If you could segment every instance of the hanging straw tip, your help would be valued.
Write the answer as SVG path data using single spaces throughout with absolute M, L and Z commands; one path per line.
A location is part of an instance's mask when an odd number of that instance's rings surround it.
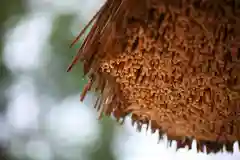
M 67 68 L 67 72 L 70 72 L 72 70 L 73 66 L 72 64 L 68 66 L 70 67 Z

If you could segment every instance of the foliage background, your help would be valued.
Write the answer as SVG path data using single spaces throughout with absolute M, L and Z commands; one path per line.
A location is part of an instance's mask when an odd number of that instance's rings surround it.
M 186 160 L 197 159 L 240 159 L 237 144 L 235 144 L 235 152 L 233 156 L 225 153 L 212 156 L 207 156 L 204 154 L 196 154 L 196 150 L 188 151 L 184 148 L 175 153 L 175 145 L 168 149 L 166 139 L 157 145 L 158 135 L 151 135 L 148 130 L 137 134 L 128 119 L 122 127 L 112 118 L 105 117 L 101 122 L 96 120 L 97 114 L 91 105 L 96 95 L 89 94 L 84 103 L 79 102 L 79 98 L 80 92 L 86 80 L 82 77 L 81 64 L 77 65 L 70 74 L 66 72 L 66 68 L 71 61 L 81 43 L 80 41 L 72 50 L 68 47 L 71 42 L 78 33 L 104 2 L 103 0 L 28 0 L 1 0 L 0 15 L 0 155 L 2 160 L 113 160 L 129 160 L 135 159 L 139 160 L 178 159 Z

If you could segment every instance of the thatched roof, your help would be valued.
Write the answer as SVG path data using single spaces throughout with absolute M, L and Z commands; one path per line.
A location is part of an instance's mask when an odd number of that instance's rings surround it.
M 170 140 L 177 140 L 178 148 L 191 146 L 192 140 L 196 138 L 198 150 L 203 152 L 203 146 L 207 147 L 207 152 L 216 152 L 221 151 L 225 143 L 227 151 L 232 152 L 234 142 L 240 140 L 240 23 L 240 2 L 235 0 L 162 0 L 108 0 L 89 24 L 93 24 L 91 31 L 85 39 L 78 53 L 69 69 L 80 59 L 84 64 L 84 72 L 89 76 L 89 82 L 82 93 L 82 100 L 88 90 L 93 89 L 101 93 L 95 107 L 102 113 L 108 115 L 112 114 L 118 119 L 123 118 L 131 113 L 133 122 L 135 122 L 140 130 L 143 123 L 149 125 L 153 132 L 158 131 L 160 136 L 165 132 Z

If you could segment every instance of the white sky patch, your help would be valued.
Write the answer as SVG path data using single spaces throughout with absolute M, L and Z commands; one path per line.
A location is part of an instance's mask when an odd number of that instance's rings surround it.
M 59 141 L 60 145 L 73 145 L 80 144 L 82 145 L 86 144 L 90 144 L 95 141 L 97 137 L 95 137 L 99 135 L 99 129 L 91 111 L 84 104 L 79 102 L 79 96 L 75 97 L 71 97 L 64 100 L 63 102 L 56 106 L 52 108 L 46 119 L 47 124 L 47 128 L 51 131 L 49 133 L 51 138 L 52 138 L 58 143 Z
M 53 157 L 52 152 L 52 151 L 48 142 L 41 140 L 30 140 L 26 145 L 26 155 L 30 158 L 36 160 L 52 160 Z
M 205 153 L 197 153 L 196 146 L 196 141 L 193 142 L 192 150 L 188 150 L 187 148 L 176 150 L 176 142 L 172 142 L 172 147 L 167 147 L 167 141 L 166 137 L 158 143 L 158 133 L 151 134 L 150 130 L 146 131 L 144 127 L 140 133 L 136 131 L 136 127 L 132 127 L 131 123 L 130 118 L 127 118 L 122 128 L 117 127 L 114 151 L 117 156 L 121 160 L 157 160 L 161 159 L 168 160 L 221 160 L 235 160 L 240 159 L 240 155 L 239 150 L 236 142 L 234 145 L 234 154 L 226 153 L 219 153 L 214 155 L 212 154 L 208 155 Z M 121 129 L 124 128 L 124 130 Z
M 105 0 L 90 0 L 86 1 L 84 0 L 80 0 L 81 4 L 85 6 L 81 9 L 82 15 L 85 18 L 89 21 L 101 7 L 105 2 Z
M 41 62 L 41 56 L 40 54 L 42 49 L 46 43 L 49 34 L 51 30 L 51 26 L 52 22 L 51 16 L 45 14 L 41 14 L 37 13 L 39 14 L 34 14 L 25 18 L 21 21 L 19 23 L 16 27 L 9 30 L 6 35 L 6 39 L 5 42 L 6 42 L 4 50 L 4 55 L 3 55 L 5 63 L 9 69 L 10 69 L 14 72 L 22 71 L 26 71 L 30 70 L 35 69 L 40 66 Z
M 49 12 L 57 14 L 71 14 L 71 13 L 84 16 L 84 18 L 90 19 L 96 11 L 100 9 L 101 5 L 106 1 L 104 0 L 67 0 L 69 1 L 63 0 L 43 0 L 39 1 L 33 0 L 28 0 L 29 7 L 33 12 L 38 11 L 42 11 Z
M 38 126 L 38 121 L 37 117 L 39 113 L 39 108 L 35 93 L 34 86 L 30 78 L 24 76 L 19 78 L 13 86 L 9 89 L 8 93 L 10 102 L 7 109 L 7 120 L 10 125 L 17 131 L 23 131 L 27 129 L 36 129 Z

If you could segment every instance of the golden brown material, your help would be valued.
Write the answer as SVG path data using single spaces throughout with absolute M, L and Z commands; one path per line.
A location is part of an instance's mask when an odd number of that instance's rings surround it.
M 84 90 L 81 98 L 83 99 L 86 92 L 91 88 L 101 92 L 95 107 L 99 110 L 100 114 L 113 115 L 119 120 L 131 113 L 133 122 L 137 124 L 139 131 L 143 123 L 149 125 L 154 133 L 157 129 L 161 137 L 165 132 L 170 140 L 177 140 L 178 148 L 187 146 L 191 149 L 192 140 L 196 138 L 198 151 L 202 151 L 205 145 L 208 153 L 221 151 L 225 144 L 227 151 L 232 152 L 234 142 L 240 140 L 240 13 L 240 1 L 234 0 L 136 0 L 108 0 L 92 20 L 93 26 L 90 32 L 84 41 L 77 55 L 69 69 L 80 59 L 84 64 L 84 72 L 89 75 L 90 80 Z

